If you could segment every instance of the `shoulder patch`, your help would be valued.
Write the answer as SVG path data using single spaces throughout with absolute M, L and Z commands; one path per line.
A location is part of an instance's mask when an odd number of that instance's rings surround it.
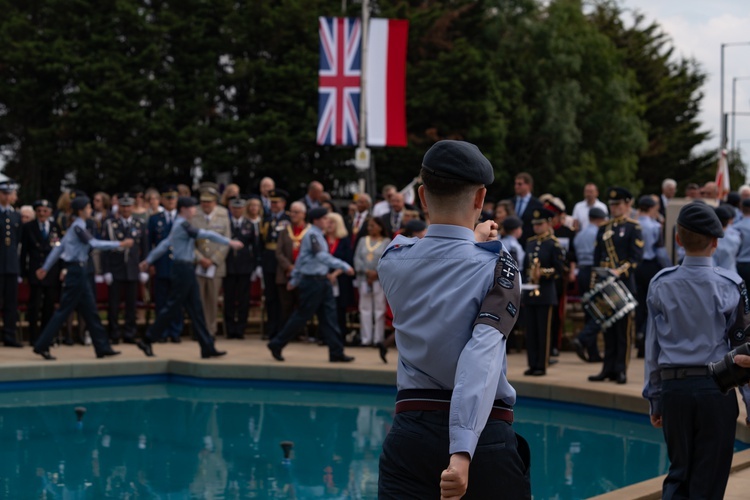
M 194 227 L 187 221 L 183 221 L 181 225 L 183 228 L 191 238 L 197 238 L 199 230 Z
M 93 239 L 93 236 L 86 230 L 78 226 L 75 226 L 74 231 L 76 235 L 82 243 L 87 244 Z
M 318 240 L 317 235 L 313 234 L 310 235 L 311 241 L 311 249 L 313 254 L 317 255 L 321 250 L 321 245 L 319 241 Z
M 495 255 L 501 254 L 504 249 L 502 242 L 499 240 L 491 240 L 493 241 L 481 242 L 475 243 L 475 246 L 484 250 L 492 253 Z

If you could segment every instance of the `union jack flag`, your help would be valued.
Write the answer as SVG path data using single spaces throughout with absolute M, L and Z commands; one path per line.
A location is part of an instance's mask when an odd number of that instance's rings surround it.
M 358 141 L 361 64 L 361 21 L 357 18 L 333 18 L 319 17 L 320 48 L 319 87 L 319 119 L 317 131 L 317 144 L 322 145 L 356 145 Z

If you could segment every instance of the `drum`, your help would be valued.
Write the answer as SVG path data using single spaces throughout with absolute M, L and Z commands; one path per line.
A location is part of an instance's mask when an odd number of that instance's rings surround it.
M 637 302 L 624 283 L 614 276 L 610 276 L 603 281 L 598 283 L 589 291 L 582 296 L 581 300 L 584 310 L 589 313 L 592 317 L 603 329 L 607 329 L 620 319 L 624 317 L 636 308 Z

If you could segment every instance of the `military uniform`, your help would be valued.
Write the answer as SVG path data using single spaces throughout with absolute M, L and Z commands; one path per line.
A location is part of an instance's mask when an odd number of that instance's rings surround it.
M 37 220 L 32 220 L 22 225 L 21 260 L 21 269 L 23 277 L 28 280 L 30 291 L 28 311 L 29 331 L 29 342 L 33 346 L 38 336 L 40 329 L 43 330 L 53 314 L 55 305 L 59 297 L 60 285 L 60 264 L 56 263 L 41 281 L 36 276 L 36 270 L 42 267 L 47 257 L 55 247 L 60 245 L 62 235 L 57 223 L 50 218 L 45 223 L 41 223 Z M 39 200 L 34 203 L 34 208 L 41 206 L 50 207 L 48 200 Z M 41 311 L 41 324 L 37 323 Z
M 649 400 L 652 423 L 657 426 L 660 417 L 670 461 L 669 470 L 663 484 L 662 498 L 723 498 L 732 461 L 738 410 L 736 391 L 722 394 L 707 370 L 707 365 L 723 358 L 731 348 L 746 343 L 750 318 L 750 304 L 744 282 L 737 273 L 713 266 L 710 256 L 700 252 L 686 256 L 681 265 L 664 269 L 653 278 L 647 298 L 648 312 L 645 349 L 645 379 L 643 396 Z M 718 239 L 723 234 L 721 224 L 712 209 L 704 204 L 693 203 L 682 208 L 676 223 L 695 233 Z M 746 408 L 750 414 L 750 390 L 745 385 L 741 389 Z
M 3 331 L 3 342 L 6 347 L 22 347 L 16 337 L 18 317 L 18 280 L 20 269 L 18 248 L 21 234 L 21 218 L 11 205 L 0 206 L 0 257 L 0 299 L 2 303 Z M 12 180 L 0 182 L 0 191 L 6 194 L 10 194 L 18 189 L 18 185 Z
M 141 218 L 131 217 L 126 219 L 119 215 L 115 218 L 107 219 L 102 227 L 103 239 L 111 241 L 122 241 L 128 238 L 135 240 L 133 246 L 118 252 L 110 252 L 101 256 L 102 270 L 109 287 L 108 306 L 109 333 L 111 342 L 116 345 L 121 338 L 127 343 L 134 343 L 137 332 L 136 321 L 136 302 L 140 276 L 139 263 L 148 254 L 148 240 L 145 222 Z M 121 330 L 118 319 L 120 305 L 124 299 L 124 324 Z M 120 206 L 132 206 L 133 199 L 128 196 L 120 196 Z
M 267 323 L 264 331 L 272 339 L 284 325 L 281 322 L 281 306 L 276 281 L 277 265 L 276 250 L 280 234 L 290 222 L 290 218 L 284 211 L 272 212 L 266 215 L 261 226 L 261 242 L 262 248 L 261 261 L 264 283 L 265 306 L 267 318 Z M 288 194 L 283 190 L 273 190 L 269 194 L 270 199 L 288 199 Z
M 172 285 L 171 275 L 174 258 L 170 247 L 165 254 L 154 262 L 154 271 L 153 283 L 155 312 L 164 308 Z M 177 214 L 177 210 L 169 211 L 164 210 L 151 216 L 148 221 L 148 233 L 149 249 L 153 250 L 162 241 L 168 237 L 172 229 Z M 164 331 L 164 336 L 175 342 L 179 342 L 184 326 L 183 316 L 178 314 Z M 170 195 L 173 191 L 167 191 Z
M 639 358 L 643 358 L 643 340 L 645 336 L 645 329 L 647 314 L 646 300 L 651 279 L 662 269 L 662 263 L 659 258 L 660 250 L 664 248 L 661 224 L 646 214 L 638 216 L 638 221 L 641 227 L 644 245 L 642 260 L 639 266 L 635 269 L 634 276 L 636 288 L 636 293 L 635 297 L 638 302 L 636 309 L 636 344 Z M 649 195 L 643 195 L 639 200 L 639 210 L 647 211 L 656 205 L 656 201 Z
M 634 275 L 635 269 L 642 260 L 644 243 L 639 222 L 624 215 L 611 219 L 599 227 L 594 254 L 594 266 L 620 271 L 619 278 L 635 297 L 636 293 Z M 634 314 L 631 312 L 604 331 L 605 350 L 603 368 L 600 374 L 588 377 L 590 381 L 615 380 L 619 383 L 626 383 L 626 373 L 630 358 L 630 352 L 634 331 Z M 632 195 L 623 188 L 611 188 L 608 193 L 610 202 L 626 202 L 632 199 Z M 597 273 L 592 273 L 592 285 L 598 277 Z
M 378 275 L 393 312 L 399 354 L 396 413 L 380 454 L 378 495 L 380 499 L 436 498 L 440 496 L 441 475 L 454 455 L 466 453 L 472 458 L 466 498 L 531 498 L 528 474 L 528 446 L 514 432 L 511 423 L 516 394 L 506 377 L 506 340 L 516 321 L 520 306 L 520 275 L 516 263 L 499 242 L 476 243 L 474 232 L 468 227 L 437 223 L 433 220 L 424 239 L 395 238 L 379 262 Z M 475 146 L 461 141 L 439 141 L 424 156 L 422 174 L 427 191 L 428 180 L 453 179 L 478 186 L 491 184 L 494 177 L 492 167 Z
M 537 284 L 540 288 L 525 292 L 523 296 L 524 314 L 526 321 L 526 344 L 529 368 L 524 374 L 536 376 L 544 375 L 549 364 L 549 355 L 551 346 L 553 315 L 555 315 L 558 302 L 558 293 L 556 282 L 564 271 L 566 253 L 551 230 L 543 234 L 530 237 L 527 241 L 524 272 L 527 282 Z M 542 221 L 549 221 L 553 214 L 548 209 L 538 209 L 533 212 L 533 222 Z M 539 278 L 533 276 L 538 272 Z
M 250 294 L 250 279 L 252 274 L 258 266 L 259 250 L 256 243 L 257 237 L 254 224 L 248 219 L 243 217 L 231 220 L 231 237 L 242 242 L 245 246 L 239 250 L 230 250 L 226 259 L 226 275 L 223 281 L 224 305 L 224 321 L 227 338 L 243 338 L 246 327 L 249 310 Z M 232 200 L 229 207 L 238 206 L 245 206 L 245 200 Z

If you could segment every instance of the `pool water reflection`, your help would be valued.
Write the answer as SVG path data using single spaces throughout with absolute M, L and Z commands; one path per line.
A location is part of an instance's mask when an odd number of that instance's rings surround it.
M 394 390 L 349 386 L 291 386 L 269 383 L 242 387 L 198 386 L 181 383 L 107 387 L 0 392 L 0 498 L 224 498 L 376 498 L 378 461 L 382 441 L 392 420 Z M 516 408 L 516 430 L 527 438 L 532 448 L 532 488 L 535 498 L 584 498 L 665 473 L 668 463 L 660 432 L 650 427 L 646 417 L 524 399 Z M 291 454 L 286 460 L 281 442 L 291 442 Z M 86 407 L 79 422 L 74 408 Z

